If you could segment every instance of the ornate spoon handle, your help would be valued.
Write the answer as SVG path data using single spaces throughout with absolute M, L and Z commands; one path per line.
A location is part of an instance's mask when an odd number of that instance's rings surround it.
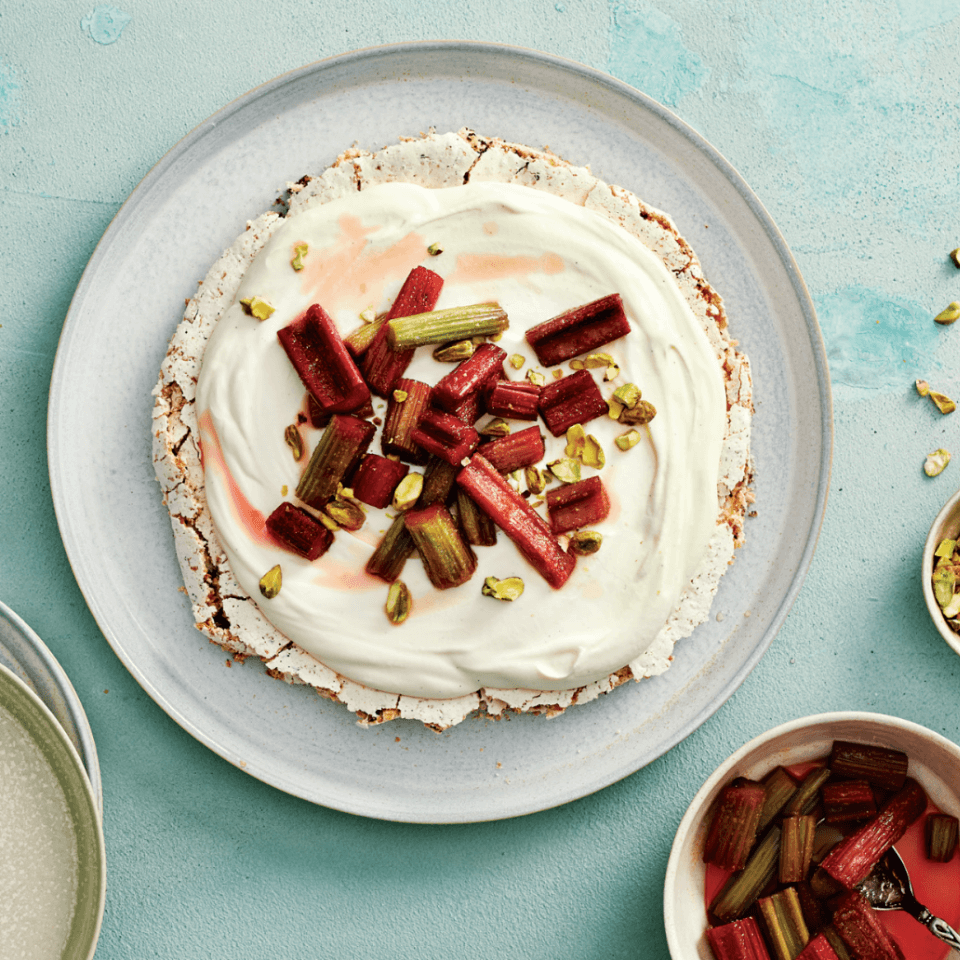
M 906 898 L 903 907 L 928 929 L 935 936 L 955 949 L 960 951 L 960 935 L 948 923 L 934 915 L 914 898 Z

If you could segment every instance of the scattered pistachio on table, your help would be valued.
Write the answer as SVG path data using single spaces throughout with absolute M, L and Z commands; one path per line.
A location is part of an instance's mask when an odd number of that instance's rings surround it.
M 927 455 L 924 465 L 924 471 L 927 476 L 931 477 L 938 476 L 946 467 L 949 463 L 951 458 L 950 452 L 940 447 L 939 449 Z
M 953 323 L 960 318 L 960 302 L 953 301 L 942 311 L 934 318 L 937 323 L 944 325 L 948 325 Z

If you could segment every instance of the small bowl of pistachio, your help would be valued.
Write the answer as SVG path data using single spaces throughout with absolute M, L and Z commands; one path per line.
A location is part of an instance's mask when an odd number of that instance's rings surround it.
M 927 607 L 934 623 L 943 638 L 956 653 L 960 654 L 960 489 L 946 503 L 934 521 L 927 536 L 922 563 L 922 586 Z

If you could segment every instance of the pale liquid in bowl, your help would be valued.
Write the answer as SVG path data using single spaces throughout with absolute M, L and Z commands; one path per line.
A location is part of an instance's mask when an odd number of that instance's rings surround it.
M 0 960 L 48 960 L 60 957 L 68 937 L 77 902 L 78 868 L 77 838 L 64 793 L 50 765 L 33 739 L 11 714 L 0 705 Z

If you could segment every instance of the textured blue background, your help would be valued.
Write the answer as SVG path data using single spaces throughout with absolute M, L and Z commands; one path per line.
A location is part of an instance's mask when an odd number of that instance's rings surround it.
M 358 3 L 125 0 L 118 8 L 55 0 L 0 0 L 0 596 L 42 635 L 70 675 L 88 712 L 99 750 L 105 793 L 108 899 L 98 958 L 242 958 L 614 958 L 667 957 L 661 905 L 663 875 L 674 830 L 698 785 L 731 750 L 775 723 L 824 710 L 863 709 L 904 716 L 960 741 L 959 662 L 933 630 L 920 595 L 919 566 L 925 530 L 960 478 L 960 461 L 934 480 L 921 473 L 925 453 L 944 445 L 960 458 L 957 415 L 943 418 L 912 390 L 918 375 L 956 396 L 960 328 L 939 328 L 930 317 L 960 295 L 960 275 L 946 255 L 960 244 L 960 0 L 780 0 L 679 0 L 482 2 L 441 6 L 406 0 Z M 440 828 L 375 822 L 315 807 L 258 783 L 193 741 L 149 700 L 113 655 L 83 603 L 61 545 L 50 499 L 45 453 L 46 396 L 58 337 L 73 290 L 99 238 L 135 184 L 181 136 L 232 98 L 284 71 L 346 50 L 395 41 L 439 38 L 487 40 L 536 48 L 605 70 L 664 103 L 714 144 L 745 176 L 783 231 L 814 297 L 830 358 L 834 390 L 836 444 L 830 501 L 816 559 L 786 625 L 744 686 L 703 727 L 662 758 L 615 786 L 565 807 L 512 821 Z

